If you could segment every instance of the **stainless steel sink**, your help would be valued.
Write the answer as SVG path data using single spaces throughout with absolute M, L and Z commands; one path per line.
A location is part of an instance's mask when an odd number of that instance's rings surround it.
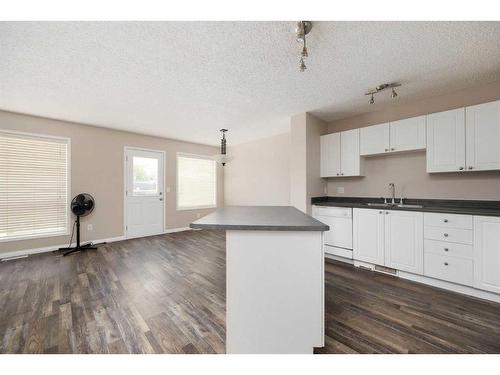
M 367 202 L 369 203 L 365 203 L 365 205 L 370 206 L 376 206 L 381 207 L 381 206 L 385 207 L 389 207 L 393 205 L 389 203 L 377 203 Z
M 363 204 L 367 206 L 381 207 L 385 207 L 406 208 L 423 208 L 423 205 L 403 204 L 382 203 L 378 203 L 369 202 Z
M 423 206 L 421 205 L 404 204 L 403 204 L 398 204 L 397 207 L 400 208 L 423 208 Z

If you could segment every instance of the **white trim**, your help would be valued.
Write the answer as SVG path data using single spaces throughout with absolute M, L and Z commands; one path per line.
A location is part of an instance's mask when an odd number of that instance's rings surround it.
M 331 254 L 329 254 L 325 252 L 325 258 L 328 259 L 335 260 L 340 262 L 347 263 L 353 265 L 354 265 L 354 261 L 352 259 L 339 256 Z
M 213 156 L 194 154 L 178 152 L 176 154 L 175 166 L 176 170 L 176 190 L 175 194 L 176 204 L 176 211 L 183 211 L 205 209 L 210 209 L 217 208 L 218 204 L 218 188 L 219 190 L 218 181 L 218 170 L 219 172 L 218 166 L 216 162 L 213 158 Z M 185 207 L 179 206 L 178 202 L 179 186 L 179 177 L 178 160 L 179 156 L 184 157 L 196 158 L 201 159 L 214 161 L 215 165 L 215 205 L 197 206 L 193 206 Z
M 192 228 L 188 227 L 182 227 L 178 228 L 174 228 L 168 229 L 164 231 L 164 234 L 175 233 L 184 231 L 193 230 Z
M 72 179 L 71 172 L 72 171 L 71 164 L 72 160 L 71 155 L 71 137 L 66 137 L 35 133 L 0 129 L 0 133 L 10 134 L 29 137 L 42 138 L 63 141 L 67 144 L 67 158 L 66 162 L 67 170 L 66 169 L 67 195 L 66 209 L 67 215 L 67 225 L 66 232 L 48 233 L 40 235 L 35 234 L 31 235 L 15 237 L 5 238 L 0 239 L 0 242 L 7 242 L 27 240 L 33 239 L 54 237 L 69 236 L 73 221 L 71 213 L 70 206 L 72 199 L 71 183 Z M 2 255 L 0 253 L 0 260 Z
M 68 247 L 68 242 L 63 244 L 55 245 L 37 248 L 28 249 L 9 252 L 4 253 L 0 253 L 0 259 L 5 260 L 3 259 L 18 257 L 48 252 L 55 251 L 60 248 Z M 84 241 L 84 243 L 89 242 L 97 243 L 101 242 L 105 242 L 109 243 L 118 241 L 125 240 L 125 236 L 120 236 L 104 239 L 99 239 L 88 241 Z M 70 246 L 75 246 L 77 242 L 73 242 Z
M 4 129 L 0 129 L 0 132 L 13 134 L 16 135 L 22 135 L 30 137 L 39 137 L 43 138 L 59 140 L 63 140 L 69 142 L 71 141 L 71 138 L 67 137 L 50 135 L 40 133 L 36 133 L 19 131 Z
M 144 235 L 140 236 L 130 237 L 125 237 L 124 235 L 124 239 L 128 240 L 130 239 L 134 239 L 150 237 L 162 235 L 172 233 L 180 232 L 190 230 L 196 230 L 188 227 L 181 227 L 179 228 L 175 228 L 164 230 L 164 231 L 160 233 Z
M 0 253 L 0 260 L 6 260 L 9 258 L 19 258 L 24 257 L 30 255 L 43 253 L 48 252 L 55 251 L 60 248 L 68 247 L 68 243 L 56 245 L 37 248 L 28 249 L 9 252 L 4 253 Z M 91 242 L 96 243 L 103 242 L 110 243 L 119 241 L 128 240 L 124 235 L 115 237 L 103 239 L 99 239 L 88 241 L 84 241 L 84 243 Z M 163 233 L 157 234 L 158 235 L 181 232 L 183 231 L 196 230 L 188 227 L 182 227 L 178 228 L 173 228 L 165 230 Z M 77 242 L 73 242 L 70 246 L 75 246 Z M 145 236 L 141 237 L 135 237 L 140 238 L 148 237 L 150 236 Z
M 193 210 L 206 209 L 217 208 L 217 205 L 210 205 L 208 206 L 199 206 L 181 207 L 177 207 L 176 210 L 179 211 L 186 211 Z
M 162 153 L 163 155 L 163 214 L 162 219 L 164 232 L 167 225 L 166 211 L 167 209 L 167 199 L 166 192 L 167 188 L 166 167 L 166 151 L 164 150 L 152 149 L 125 145 L 123 153 L 123 219 L 123 231 L 125 239 L 138 238 L 140 237 L 127 237 L 127 224 L 126 226 L 127 219 L 127 155 L 127 151 L 131 150 Z M 157 235 L 165 233 L 165 232 L 154 234 Z
M 372 271 L 381 273 L 424 284 L 442 289 L 478 298 L 500 303 L 500 295 L 498 294 L 481 290 L 471 287 L 457 284 L 442 280 L 436 279 L 421 275 L 414 274 L 403 271 L 397 270 L 397 274 L 395 275 L 390 274 L 375 270 L 375 265 L 373 264 L 355 260 L 354 262 L 354 266 L 372 270 Z
M 435 287 L 474 297 L 483 299 L 495 302 L 500 303 L 500 295 L 494 293 L 481 290 L 470 287 L 463 285 L 456 284 L 442 280 L 435 279 L 428 277 L 409 273 L 402 271 L 398 271 L 398 276 L 405 279 L 421 283 Z

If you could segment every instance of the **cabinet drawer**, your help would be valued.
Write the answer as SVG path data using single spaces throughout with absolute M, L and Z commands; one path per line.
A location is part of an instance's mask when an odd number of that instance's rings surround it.
M 347 218 L 351 218 L 352 216 L 352 208 L 340 207 L 330 207 L 314 206 L 314 210 L 313 215 L 316 216 L 342 217 Z
M 432 240 L 426 239 L 424 242 L 424 251 L 427 253 L 431 253 L 446 256 L 460 257 L 462 258 L 473 259 L 473 249 L 472 245 L 468 245 L 459 243 L 455 243 L 443 241 Z
M 472 215 L 447 214 L 441 213 L 424 213 L 424 226 L 436 226 L 448 228 L 467 229 L 472 230 Z
M 459 243 L 472 245 L 473 241 L 473 234 L 472 230 L 463 229 L 447 228 L 424 226 L 424 238 L 427 239 L 442 241 Z
M 459 284 L 472 286 L 473 282 L 473 261 L 469 259 L 465 259 L 429 253 L 424 253 L 424 275 L 426 276 L 444 280 Z

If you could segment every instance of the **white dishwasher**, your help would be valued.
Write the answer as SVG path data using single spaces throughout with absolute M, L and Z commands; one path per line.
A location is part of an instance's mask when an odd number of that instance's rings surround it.
M 353 240 L 352 227 L 353 229 L 352 212 L 352 208 L 345 207 L 313 206 L 313 217 L 329 226 L 330 230 L 324 233 L 325 253 L 346 258 L 353 259 L 352 249 Z

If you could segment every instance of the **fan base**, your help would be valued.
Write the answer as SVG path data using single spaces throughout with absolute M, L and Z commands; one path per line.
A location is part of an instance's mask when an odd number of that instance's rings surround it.
M 100 244 L 96 244 L 88 243 L 86 244 L 74 247 L 71 247 L 59 248 L 59 250 L 68 250 L 62 255 L 65 256 L 66 256 L 79 251 L 88 250 L 97 249 L 97 245 L 101 245 Z

